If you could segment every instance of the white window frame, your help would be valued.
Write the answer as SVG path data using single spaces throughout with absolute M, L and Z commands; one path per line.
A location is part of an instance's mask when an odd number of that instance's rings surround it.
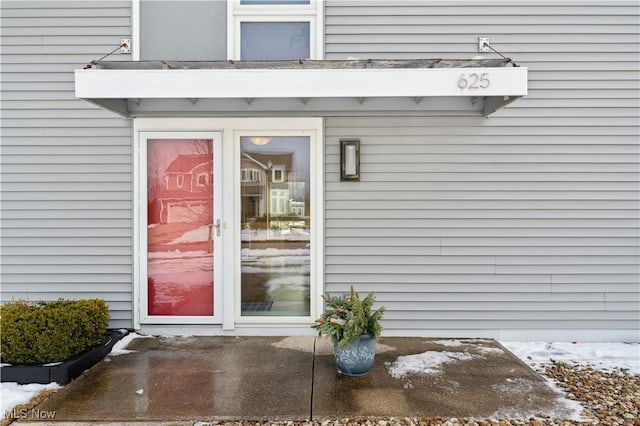
M 285 182 L 285 168 L 282 166 L 274 166 L 272 169 L 272 182 L 275 183 L 281 183 Z M 280 172 L 280 178 L 276 180 L 276 176 L 277 172 Z
M 227 7 L 227 60 L 241 60 L 241 44 L 240 39 L 242 22 L 308 22 L 310 26 L 310 59 L 319 60 L 324 58 L 324 0 L 310 0 L 310 4 L 306 5 L 242 5 L 239 0 L 228 0 Z
M 283 216 L 288 213 L 287 209 L 289 191 L 285 189 L 270 189 L 270 214 L 277 216 Z
M 246 169 L 241 169 L 241 182 L 244 183 L 259 183 L 262 181 L 260 177 L 260 170 L 253 168 L 244 168 Z

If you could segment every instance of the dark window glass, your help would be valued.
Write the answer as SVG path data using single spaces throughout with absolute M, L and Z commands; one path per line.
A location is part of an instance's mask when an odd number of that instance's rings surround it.
M 283 60 L 306 59 L 310 58 L 310 22 L 241 22 L 241 60 Z
M 259 179 L 242 181 L 241 189 L 241 316 L 310 316 L 310 266 L 311 262 L 310 185 L 310 138 L 305 136 L 274 136 L 270 137 L 241 137 L 241 170 L 254 170 L 261 174 Z

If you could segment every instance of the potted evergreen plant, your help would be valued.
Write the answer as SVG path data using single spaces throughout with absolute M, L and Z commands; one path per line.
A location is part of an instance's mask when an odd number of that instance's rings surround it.
M 352 286 L 349 295 L 332 297 L 328 295 L 323 296 L 327 308 L 312 327 L 318 330 L 320 335 L 326 335 L 334 345 L 334 353 L 337 369 L 339 373 L 351 376 L 362 376 L 367 374 L 374 364 L 376 339 L 380 336 L 382 329 L 380 321 L 386 307 L 381 307 L 374 311 L 372 309 L 376 297 L 372 291 L 363 300 Z

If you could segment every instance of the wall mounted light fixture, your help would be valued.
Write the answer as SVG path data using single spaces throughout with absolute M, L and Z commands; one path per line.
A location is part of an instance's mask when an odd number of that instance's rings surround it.
M 341 166 L 341 181 L 360 181 L 360 139 L 342 139 L 340 142 L 341 156 L 340 154 Z

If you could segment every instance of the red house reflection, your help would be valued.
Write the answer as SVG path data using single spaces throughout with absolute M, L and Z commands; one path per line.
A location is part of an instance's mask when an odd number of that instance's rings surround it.
M 147 178 L 148 192 L 148 262 L 147 266 L 148 284 L 148 314 L 153 315 L 194 316 L 209 316 L 213 314 L 213 242 L 212 233 L 213 211 L 213 161 L 211 140 L 149 140 L 148 145 L 148 174 Z
M 166 187 L 160 190 L 157 196 L 156 208 L 160 209 L 154 216 L 158 218 L 160 223 L 174 223 L 178 222 L 197 223 L 208 223 L 212 216 L 212 203 L 211 199 L 213 182 L 212 163 L 211 156 L 207 154 L 200 155 L 179 155 L 169 166 L 166 171 Z

